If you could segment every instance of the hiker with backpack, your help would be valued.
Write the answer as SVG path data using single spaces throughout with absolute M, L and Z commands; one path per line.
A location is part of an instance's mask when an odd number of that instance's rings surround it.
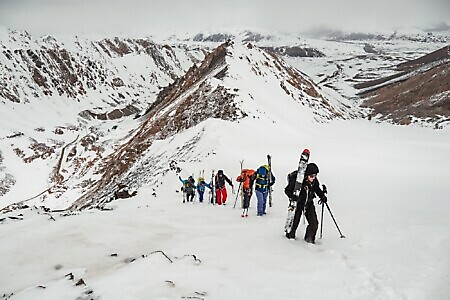
M 266 209 L 267 197 L 269 192 L 269 188 L 274 184 L 276 179 L 271 171 L 269 175 L 269 168 L 268 165 L 261 165 L 253 175 L 255 182 L 255 192 L 257 199 L 257 216 L 262 216 L 266 214 Z M 270 187 L 269 184 L 269 177 L 270 175 Z
M 317 176 L 319 172 L 318 166 L 314 163 L 309 163 L 306 168 L 302 184 L 302 188 L 298 197 L 293 194 L 298 171 L 296 170 L 292 172 L 288 175 L 288 184 L 285 189 L 285 193 L 289 198 L 290 201 L 296 201 L 296 208 L 293 223 L 290 232 L 285 233 L 288 239 L 295 239 L 295 234 L 300 221 L 301 216 L 303 211 L 308 224 L 304 238 L 306 242 L 314 244 L 315 242 L 315 238 L 318 227 L 318 221 L 313 200 L 317 194 L 320 199 L 318 203 L 321 204 L 327 202 L 327 198 L 321 189 Z
M 251 169 L 243 169 L 240 174 L 236 179 L 236 181 L 241 183 L 242 185 L 243 191 L 242 189 L 243 195 L 243 212 L 242 216 L 248 216 L 248 209 L 250 204 L 250 200 L 252 195 L 252 189 L 254 181 L 254 175 L 255 171 Z
M 217 204 L 220 205 L 224 205 L 226 204 L 227 196 L 227 191 L 225 186 L 225 182 L 227 182 L 233 189 L 233 184 L 231 180 L 223 173 L 223 170 L 218 170 L 218 171 L 215 177 L 215 184 L 216 194 Z
M 199 197 L 199 202 L 202 203 L 203 201 L 203 200 L 205 189 L 207 186 L 211 191 L 212 189 L 211 184 L 205 182 L 203 177 L 199 177 L 197 186 L 197 190 Z
M 195 178 L 194 180 L 193 176 L 189 176 L 187 180 L 183 180 L 179 175 L 179 180 L 183 183 L 183 187 L 182 189 L 185 196 L 186 194 L 186 200 L 183 196 L 183 203 L 188 202 L 193 202 L 193 200 L 195 196 Z

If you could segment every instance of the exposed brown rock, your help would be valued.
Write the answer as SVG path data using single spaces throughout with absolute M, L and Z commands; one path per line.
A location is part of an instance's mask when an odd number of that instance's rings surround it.
M 128 46 L 128 45 L 123 42 L 123 41 L 116 37 L 113 42 L 109 39 L 107 39 L 103 40 L 103 43 L 105 43 L 111 51 L 112 51 L 121 56 L 128 54 L 132 52 Z
M 111 85 L 112 83 L 112 86 L 116 87 L 120 87 L 124 86 L 124 83 L 121 78 L 117 77 L 113 79 Z
M 0 89 L 0 96 L 7 99 L 11 101 L 11 102 L 20 103 L 18 96 L 14 95 L 7 90 L 5 89 Z
M 367 92 L 360 94 L 367 99 L 363 104 L 364 107 L 368 107 L 373 109 L 373 114 L 379 114 L 400 124 L 407 125 L 413 121 L 413 117 L 422 119 L 426 119 L 430 122 L 434 122 L 443 117 L 450 117 L 450 48 L 448 46 L 439 50 L 407 63 L 400 64 L 397 69 L 402 70 L 399 74 L 366 83 L 357 87 L 368 87 L 382 83 L 387 83 L 379 87 L 375 87 Z M 398 78 L 391 83 L 388 81 Z
M 429 54 L 425 55 L 414 60 L 399 64 L 396 68 L 400 71 L 407 71 L 411 70 L 416 69 L 421 66 L 439 61 L 445 60 L 450 58 L 450 46 L 446 46 Z
M 46 84 L 46 78 L 41 74 L 37 68 L 34 68 L 32 77 L 35 82 L 41 87 L 47 87 Z
M 94 113 L 88 110 L 83 111 L 79 113 L 80 116 L 86 118 L 90 119 L 91 118 L 102 120 L 113 120 L 118 119 L 135 114 L 139 112 L 139 109 L 138 109 L 132 105 L 129 105 L 124 108 L 121 108 L 115 109 L 110 112 L 102 113 L 100 114 Z
M 278 55 L 282 55 L 292 57 L 324 57 L 325 55 L 324 53 L 316 49 L 307 47 L 293 46 L 283 46 L 279 47 L 262 47 L 267 51 L 272 52 L 277 54 Z

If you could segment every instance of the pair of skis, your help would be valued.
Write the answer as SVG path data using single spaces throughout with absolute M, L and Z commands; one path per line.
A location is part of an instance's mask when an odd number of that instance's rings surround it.
M 212 204 L 214 205 L 216 201 L 215 196 L 215 174 L 213 169 L 212 171 L 211 183 L 210 198 L 210 204 Z
M 239 184 L 238 190 L 233 208 L 237 207 L 236 206 L 237 200 L 240 195 L 241 201 L 241 207 L 243 207 L 244 195 L 243 185 L 241 181 Z M 242 211 L 241 217 L 248 217 L 248 208 L 243 208 L 243 213 Z M 240 163 L 240 176 L 242 173 L 244 160 L 241 160 Z
M 269 207 L 272 207 L 272 194 L 271 181 L 272 177 L 271 168 L 271 157 L 268 153 L 267 157 L 268 163 L 268 188 L 269 196 L 268 194 L 269 200 Z
M 309 159 L 310 155 L 310 151 L 308 149 L 304 149 L 300 157 L 297 173 L 296 180 L 293 193 L 293 198 L 290 199 L 288 210 L 287 219 L 285 225 L 285 232 L 290 234 L 293 223 L 295 214 L 296 205 L 296 201 L 300 194 L 302 188 L 302 184 L 304 176 Z

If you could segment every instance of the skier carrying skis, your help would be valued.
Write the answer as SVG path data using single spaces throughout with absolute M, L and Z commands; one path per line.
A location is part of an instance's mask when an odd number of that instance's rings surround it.
M 212 190 L 211 184 L 205 182 L 203 177 L 199 177 L 197 186 L 197 190 L 199 197 L 199 202 L 201 203 L 203 202 L 203 198 L 205 190 L 206 186 L 207 187 L 211 190 Z
M 236 179 L 237 182 L 241 182 L 242 183 L 243 191 L 243 210 L 244 208 L 243 216 L 248 216 L 248 210 L 252 193 L 252 189 L 254 181 L 254 175 L 255 171 L 251 169 L 243 169 L 240 174 Z
M 267 197 L 269 192 L 269 188 L 275 183 L 275 177 L 271 171 L 269 175 L 269 168 L 268 165 L 261 165 L 257 170 L 253 176 L 255 181 L 255 192 L 257 199 L 257 216 L 262 216 L 266 214 L 266 209 Z M 269 177 L 270 175 L 270 187 L 269 184 Z
M 179 175 L 179 179 L 183 184 L 183 191 L 186 195 L 186 199 L 187 200 L 183 199 L 183 203 L 185 203 L 185 201 L 189 202 L 193 202 L 193 201 L 195 194 L 195 179 L 191 175 L 187 180 L 183 180 Z
M 216 194 L 217 204 L 220 205 L 225 205 L 227 198 L 227 191 L 225 186 L 225 182 L 227 182 L 233 189 L 233 184 L 231 180 L 223 173 L 223 170 L 218 170 L 218 171 L 215 177 L 215 184 Z
M 308 224 L 304 238 L 305 241 L 309 243 L 315 243 L 315 238 L 318 227 L 318 221 L 313 200 L 317 195 L 320 197 L 319 204 L 327 202 L 327 197 L 320 188 L 320 185 L 317 176 L 319 172 L 318 166 L 314 163 L 309 163 L 306 168 L 306 169 L 299 197 L 295 197 L 293 193 L 297 175 L 297 169 L 288 175 L 288 184 L 285 189 L 285 194 L 289 197 L 290 201 L 296 201 L 296 208 L 292 227 L 290 232 L 286 232 L 286 237 L 289 239 L 295 239 L 295 234 L 300 221 L 301 215 L 303 211 Z

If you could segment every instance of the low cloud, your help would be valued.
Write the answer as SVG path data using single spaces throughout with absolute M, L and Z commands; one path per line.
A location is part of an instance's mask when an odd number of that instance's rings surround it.
M 244 1 L 230 0 L 226 1 L 218 0 L 154 0 L 150 1 L 138 0 L 80 0 L 76 1 L 62 0 L 0 0 L 0 25 L 8 28 L 26 30 L 35 35 L 56 34 L 86 34 L 90 33 L 111 34 L 132 34 L 139 35 L 163 32 L 187 31 L 192 32 L 209 29 L 217 30 L 231 28 L 255 28 L 298 32 L 317 27 L 325 27 L 333 29 L 376 31 L 390 29 L 402 26 L 428 28 L 443 22 L 450 25 L 450 0 L 382 0 L 369 2 L 357 0 L 317 0 L 312 3 L 303 4 L 294 0 L 250 0 Z

